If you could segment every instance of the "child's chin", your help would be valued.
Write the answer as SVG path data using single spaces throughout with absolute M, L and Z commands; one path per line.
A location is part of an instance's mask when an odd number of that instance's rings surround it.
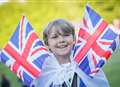
M 64 56 L 70 55 L 70 52 L 67 52 L 63 51 L 59 53 L 59 55 Z

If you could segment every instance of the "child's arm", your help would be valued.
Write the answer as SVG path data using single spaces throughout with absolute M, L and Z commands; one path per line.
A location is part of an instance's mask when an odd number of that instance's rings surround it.
M 114 26 L 116 31 L 120 34 L 120 19 L 116 19 L 114 20 L 113 21 L 113 26 Z

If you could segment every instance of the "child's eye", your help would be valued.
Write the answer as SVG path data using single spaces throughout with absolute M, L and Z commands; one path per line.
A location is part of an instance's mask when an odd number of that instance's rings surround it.
M 50 37 L 53 38 L 53 39 L 59 37 L 57 35 L 54 35 Z
M 70 36 L 70 34 L 64 34 L 64 36 Z

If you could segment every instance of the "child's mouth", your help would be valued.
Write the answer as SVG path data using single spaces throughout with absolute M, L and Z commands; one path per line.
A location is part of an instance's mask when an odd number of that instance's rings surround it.
M 57 48 L 66 48 L 68 46 L 66 45 L 62 45 Z
M 57 48 L 64 48 L 68 47 L 68 44 L 59 44 L 58 43 Z

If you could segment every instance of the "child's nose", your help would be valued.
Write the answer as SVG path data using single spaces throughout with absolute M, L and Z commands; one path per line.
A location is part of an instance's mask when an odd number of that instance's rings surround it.
M 59 36 L 59 42 L 65 42 L 65 40 L 63 36 Z

